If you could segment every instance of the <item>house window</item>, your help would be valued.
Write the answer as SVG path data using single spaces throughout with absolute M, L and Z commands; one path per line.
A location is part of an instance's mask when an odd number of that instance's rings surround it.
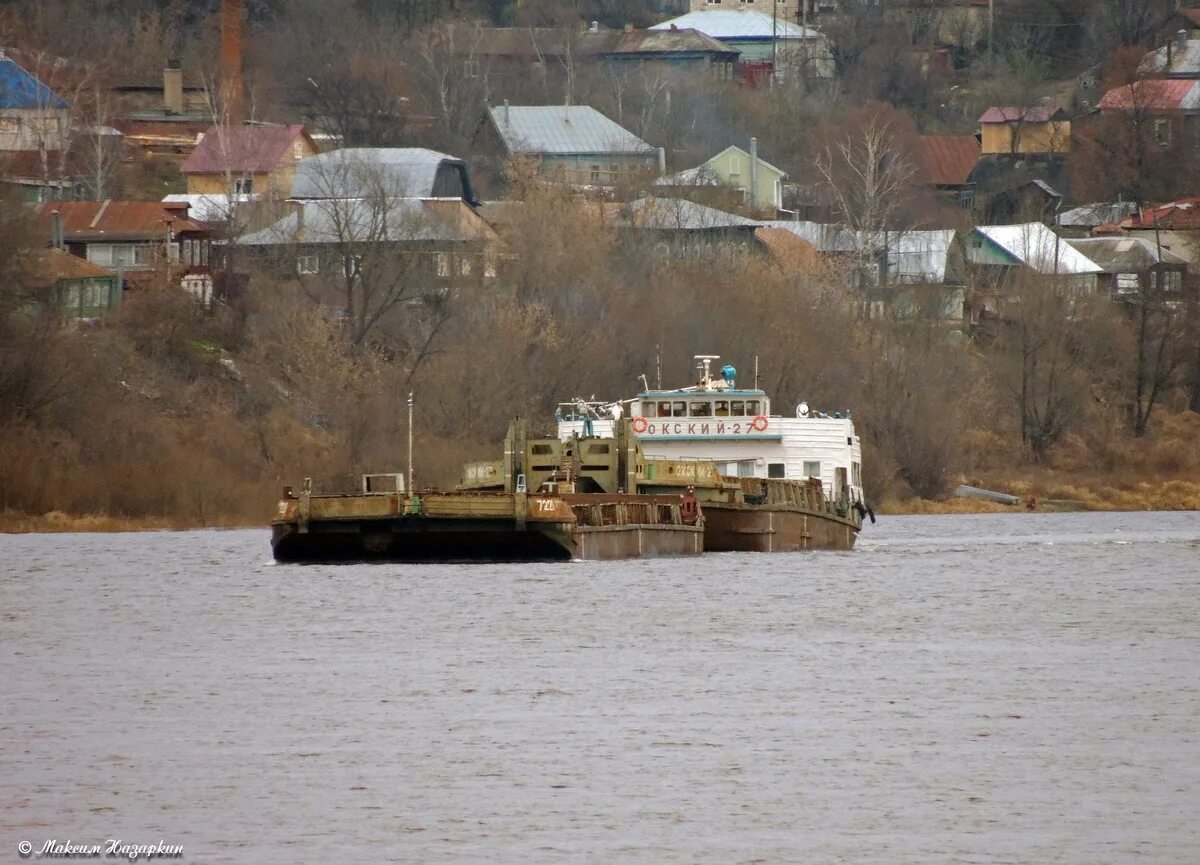
M 459 274 L 462 276 L 470 276 L 472 272 L 473 268 L 472 262 L 470 257 L 465 255 L 459 257 Z
M 242 178 L 235 178 L 234 183 L 234 192 L 238 195 L 248 195 L 252 194 L 253 188 L 253 178 L 247 177 Z
M 305 154 L 304 141 L 298 137 L 292 142 L 292 155 L 294 160 L 300 160 L 304 158 Z
M 353 255 L 343 256 L 343 271 L 346 277 L 353 278 L 359 274 L 361 267 L 361 256 Z
M 497 265 L 495 259 L 490 255 L 485 258 L 484 267 L 484 277 L 488 279 L 494 279 L 497 275 Z
M 317 274 L 319 271 L 319 260 L 317 255 L 303 255 L 297 257 L 297 273 L 304 275 Z
M 440 253 L 435 253 L 436 272 L 438 277 L 449 277 L 451 272 L 450 257 L 447 253 Z
M 819 461 L 804 461 L 802 473 L 804 478 L 810 478 L 814 477 L 819 478 L 821 475 L 821 465 Z
M 767 474 L 768 478 L 786 478 L 786 464 L 782 463 L 768 463 L 767 468 L 768 470 Z
M 592 183 L 596 183 L 600 182 L 601 176 L 601 166 L 598 164 L 591 165 L 590 178 Z
M 1156 145 L 1161 148 L 1169 147 L 1171 142 L 1171 120 L 1162 118 L 1154 120 L 1154 136 Z
M 479 77 L 479 63 L 477 59 L 473 58 L 470 58 L 463 61 L 463 71 L 464 77 L 471 78 Z

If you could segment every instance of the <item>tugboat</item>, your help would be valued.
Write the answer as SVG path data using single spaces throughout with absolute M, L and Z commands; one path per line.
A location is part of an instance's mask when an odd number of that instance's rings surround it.
M 560 405 L 557 430 L 561 439 L 612 437 L 625 423 L 640 441 L 646 462 L 645 472 L 637 480 L 637 493 L 654 494 L 676 487 L 682 467 L 690 466 L 696 477 L 691 485 L 705 515 L 705 551 L 773 552 L 815 549 L 852 550 L 864 517 L 875 518 L 862 490 L 861 443 L 849 411 L 815 411 L 802 401 L 796 408 L 794 418 L 771 413 L 771 400 L 762 389 L 738 387 L 736 368 L 726 364 L 717 378 L 711 374 L 718 355 L 696 355 L 698 378 L 695 384 L 677 389 L 649 389 L 643 377 L 643 390 L 634 398 L 606 404 L 578 400 Z M 627 405 L 630 418 L 622 421 Z

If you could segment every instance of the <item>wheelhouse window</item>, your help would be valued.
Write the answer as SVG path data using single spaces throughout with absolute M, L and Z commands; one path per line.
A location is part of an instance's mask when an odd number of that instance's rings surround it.
M 746 400 L 746 416 L 756 416 L 760 414 L 760 401 L 756 400 Z
M 684 401 L 677 401 L 672 403 L 672 414 L 676 417 L 685 417 L 687 414 L 687 403 Z
M 690 417 L 712 417 L 713 403 L 709 401 L 694 401 L 690 403 Z
M 744 400 L 735 400 L 730 402 L 730 410 L 731 416 L 742 417 L 746 415 L 746 408 Z
M 803 461 L 803 476 L 806 478 L 820 478 L 821 474 L 821 465 L 819 461 Z
M 671 417 L 671 403 L 667 401 L 659 401 L 656 406 L 656 417 Z
M 714 415 L 718 417 L 728 417 L 730 412 L 729 407 L 729 401 L 725 400 L 719 400 L 714 402 Z

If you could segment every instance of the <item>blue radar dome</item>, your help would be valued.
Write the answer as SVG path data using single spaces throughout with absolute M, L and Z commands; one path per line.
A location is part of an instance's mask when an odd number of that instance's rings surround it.
M 721 372 L 722 376 L 731 386 L 734 384 L 736 376 L 736 370 L 734 366 L 728 364 L 723 367 Z

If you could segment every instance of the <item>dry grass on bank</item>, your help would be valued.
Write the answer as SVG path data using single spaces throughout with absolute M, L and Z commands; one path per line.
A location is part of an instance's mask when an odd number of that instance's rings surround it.
M 93 532 L 102 533 L 144 531 L 175 531 L 202 528 L 234 528 L 247 527 L 245 521 L 234 518 L 210 520 L 203 524 L 196 521 L 182 518 L 149 517 L 129 518 L 95 514 L 85 515 L 73 515 L 58 511 L 37 515 L 23 514 L 10 511 L 0 511 L 0 534 L 43 533 L 74 533 Z

